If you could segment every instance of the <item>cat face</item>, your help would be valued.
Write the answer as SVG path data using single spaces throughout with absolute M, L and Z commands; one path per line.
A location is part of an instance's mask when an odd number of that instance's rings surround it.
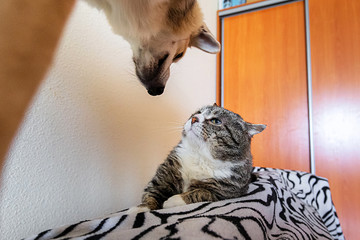
M 184 138 L 196 147 L 207 147 L 214 158 L 222 160 L 236 159 L 246 157 L 247 155 L 251 156 L 250 149 L 250 144 L 252 136 L 263 131 L 266 126 L 261 124 L 252 124 L 244 121 L 240 115 L 215 105 L 216 106 L 205 106 L 191 116 L 184 126 L 183 137 Z

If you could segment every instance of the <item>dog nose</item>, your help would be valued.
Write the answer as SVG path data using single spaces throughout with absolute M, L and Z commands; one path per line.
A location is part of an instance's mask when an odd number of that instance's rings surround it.
M 151 96 L 155 96 L 160 95 L 164 92 L 165 87 L 152 87 L 154 88 L 150 88 L 149 87 L 148 92 Z
M 191 122 L 193 124 L 200 121 L 199 120 L 197 117 L 196 117 L 192 117 Z

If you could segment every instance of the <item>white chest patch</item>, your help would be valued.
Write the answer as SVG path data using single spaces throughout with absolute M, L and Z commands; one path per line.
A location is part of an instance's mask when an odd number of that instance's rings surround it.
M 205 145 L 201 147 L 195 149 L 190 146 L 186 141 L 183 141 L 180 148 L 177 149 L 177 153 L 180 158 L 180 162 L 182 166 L 181 171 L 184 182 L 184 187 L 183 191 L 186 192 L 190 184 L 191 180 L 203 180 L 209 178 L 220 179 L 229 178 L 232 174 L 231 168 L 234 166 L 233 163 L 221 161 L 213 158 Z

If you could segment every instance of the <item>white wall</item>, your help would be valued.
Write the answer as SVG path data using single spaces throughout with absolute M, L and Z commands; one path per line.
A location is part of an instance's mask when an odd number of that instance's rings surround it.
M 190 49 L 182 61 L 172 67 L 171 74 L 165 93 L 159 97 L 151 97 L 135 78 L 129 45 L 111 32 L 103 14 L 80 1 L 76 6 L 61 42 L 55 62 L 37 95 L 18 134 L 9 154 L 3 175 L 0 197 L 0 239 L 20 239 L 56 226 L 73 223 L 80 220 L 95 218 L 138 204 L 143 188 L 153 175 L 158 164 L 164 160 L 169 152 L 180 140 L 181 132 L 180 128 L 192 112 L 203 105 L 215 103 L 215 75 L 216 60 L 215 55 L 206 54 L 196 49 Z M 217 0 L 200 0 L 208 27 L 216 34 L 216 20 Z

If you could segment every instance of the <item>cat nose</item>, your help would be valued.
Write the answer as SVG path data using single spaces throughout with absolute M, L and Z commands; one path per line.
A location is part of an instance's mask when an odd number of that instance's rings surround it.
M 199 122 L 199 119 L 196 117 L 192 117 L 191 122 L 193 125 L 195 122 Z

